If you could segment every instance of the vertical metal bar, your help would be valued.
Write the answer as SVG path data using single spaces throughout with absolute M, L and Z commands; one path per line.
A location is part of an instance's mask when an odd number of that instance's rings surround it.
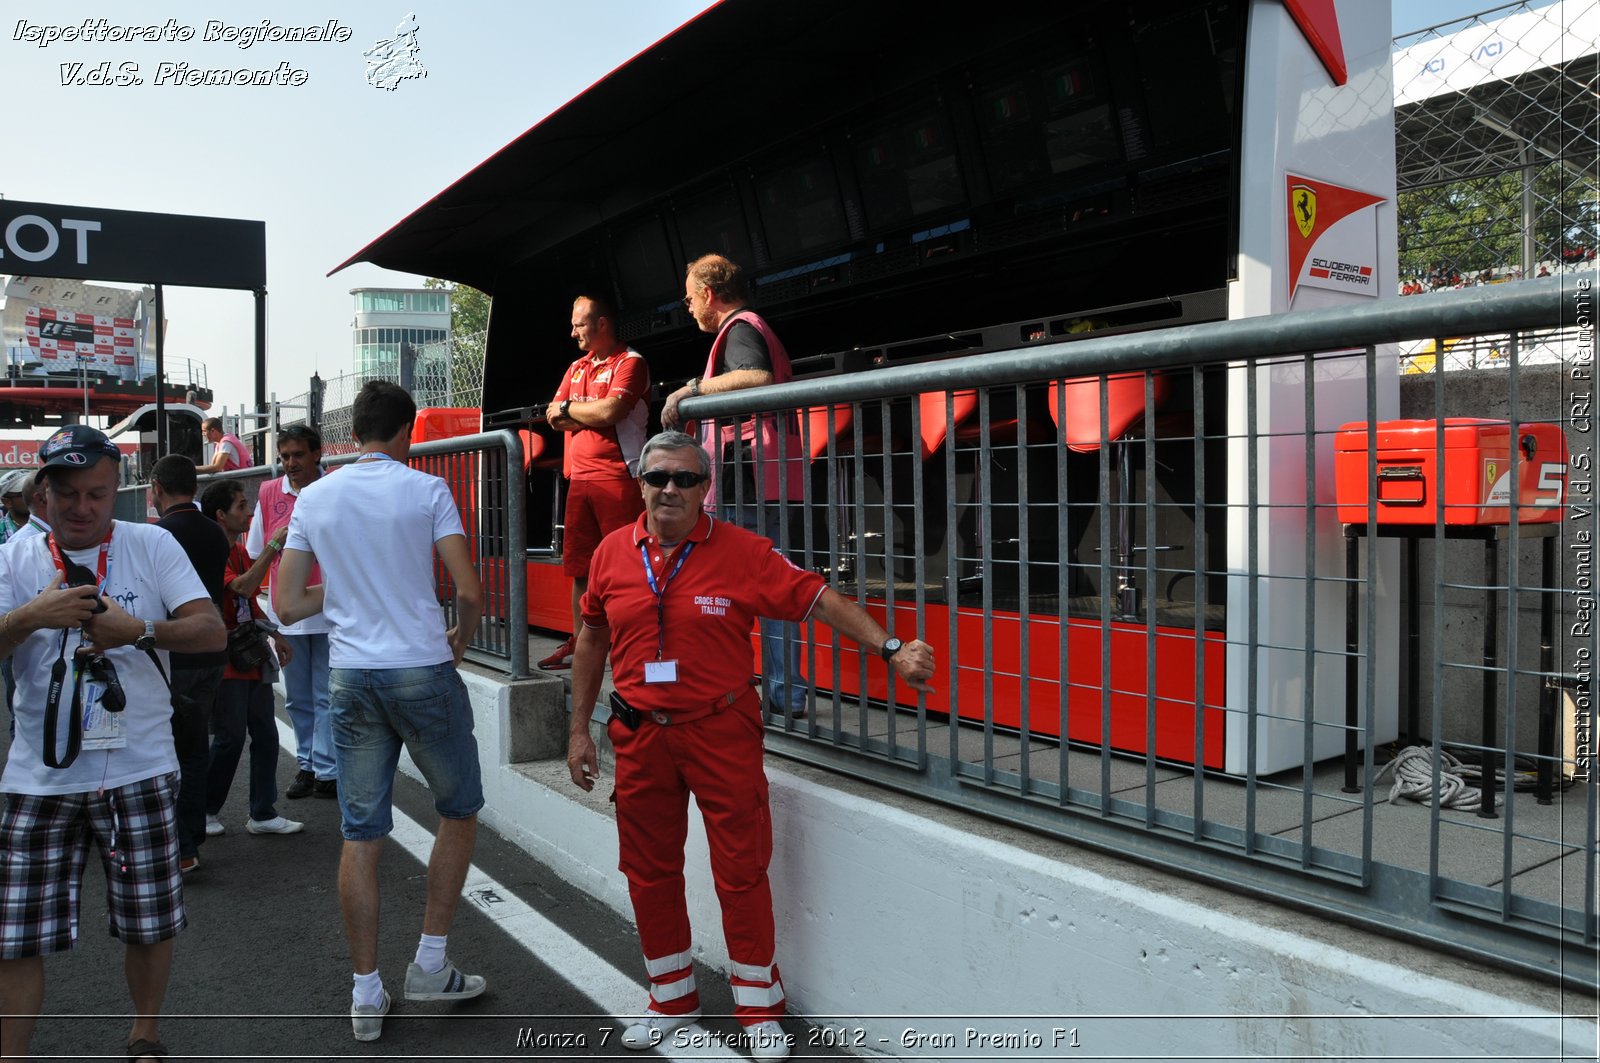
M 811 421 L 808 410 L 798 410 L 796 414 L 801 439 L 800 452 L 796 457 L 803 462 L 804 473 L 800 476 L 802 491 L 801 509 L 802 519 L 802 568 L 815 571 L 816 566 L 815 535 L 815 506 L 811 457 L 813 453 Z M 805 723 L 805 729 L 809 735 L 814 736 L 817 728 L 817 716 L 820 709 L 818 697 L 816 629 L 816 619 L 808 616 L 803 632 L 806 654 L 806 671 L 808 691 L 807 702 L 810 708 Z
M 1317 656 L 1316 651 L 1317 544 L 1316 467 L 1316 409 L 1315 398 L 1316 358 L 1308 352 L 1302 359 L 1305 493 L 1303 501 L 1305 529 L 1303 564 L 1305 575 L 1303 621 L 1303 657 L 1304 679 L 1301 702 L 1302 724 L 1302 793 L 1300 858 L 1303 869 L 1312 865 L 1314 809 L 1313 765 L 1315 757 L 1316 721 L 1315 701 Z
M 1063 807 L 1068 804 L 1069 788 L 1070 697 L 1071 693 L 1070 652 L 1072 570 L 1070 563 L 1073 545 L 1070 541 L 1070 488 L 1068 472 L 1068 459 L 1071 452 L 1066 445 L 1065 392 L 1064 382 L 1057 381 L 1052 385 L 1054 395 L 1055 451 L 1057 476 L 1057 556 L 1057 721 L 1059 742 L 1057 750 L 1058 785 L 1057 803 Z
M 895 631 L 896 589 L 894 487 L 890 399 L 885 398 L 879 401 L 880 422 L 882 426 L 880 453 L 883 466 L 882 488 L 883 544 L 885 587 L 884 596 L 885 618 L 884 626 L 891 634 Z M 896 674 L 892 667 L 887 669 L 886 690 L 886 742 L 890 758 L 896 757 L 898 744 L 897 693 Z M 870 648 L 863 648 L 863 656 L 870 652 Z
M 1540 678 L 1539 682 L 1536 787 L 1538 804 L 1549 805 L 1553 803 L 1554 758 L 1561 755 L 1555 748 L 1557 691 L 1554 657 L 1554 600 L 1557 590 L 1555 575 L 1555 536 L 1549 535 L 1541 539 L 1540 644 Z
M 1100 736 L 1099 765 L 1100 769 L 1099 808 L 1102 816 L 1110 815 L 1110 764 L 1113 678 L 1111 669 L 1112 613 L 1113 590 L 1111 560 L 1113 547 L 1112 532 L 1112 497 L 1110 462 L 1112 442 L 1109 437 L 1108 377 L 1102 373 L 1097 382 L 1099 441 L 1099 566 L 1101 606 L 1100 641 Z
M 855 527 L 855 540 L 854 549 L 857 595 L 857 604 L 865 609 L 867 605 L 867 563 L 866 544 L 867 534 L 865 492 L 865 436 L 863 422 L 866 406 L 857 402 L 853 438 L 852 457 L 853 475 L 855 487 L 852 508 Z M 859 647 L 856 654 L 857 669 L 856 744 L 858 748 L 866 748 L 868 731 L 868 667 L 865 652 Z
M 1019 572 L 1018 576 L 1019 612 L 1018 644 L 1019 650 L 1018 682 L 1019 698 L 1020 754 L 1019 768 L 1021 793 L 1028 793 L 1030 789 L 1030 747 L 1031 729 L 1030 696 L 1032 684 L 1030 662 L 1030 633 L 1031 591 L 1029 579 L 1030 553 L 1029 545 L 1028 442 L 1027 406 L 1024 386 L 1019 384 L 1014 389 L 1017 423 L 1017 447 L 1016 478 L 1018 515 Z
M 1209 434 L 1205 416 L 1205 388 L 1203 367 L 1196 365 L 1191 368 L 1192 401 L 1195 426 L 1192 462 L 1194 481 L 1194 507 L 1193 556 L 1195 587 L 1194 643 L 1195 647 L 1192 799 L 1193 803 L 1192 836 L 1197 842 L 1203 836 L 1204 826 L 1205 741 L 1206 737 L 1206 678 L 1207 616 L 1209 600 L 1208 539 L 1206 532 L 1207 507 L 1206 446 Z
M 982 602 L 984 714 L 983 719 L 983 781 L 991 785 L 994 778 L 994 614 L 993 597 L 994 575 L 992 481 L 992 452 L 989 387 L 977 389 L 979 441 L 978 465 L 974 476 L 980 488 L 980 550 L 982 578 L 981 596 Z M 948 443 L 954 444 L 955 427 L 952 422 Z
M 842 498 L 844 483 L 839 475 L 837 442 L 839 430 L 836 415 L 837 406 L 830 404 L 827 408 L 828 437 L 826 441 L 826 475 L 828 487 L 827 502 L 829 537 L 829 569 L 836 580 L 843 570 L 842 537 L 848 534 L 848 514 Z M 833 744 L 839 744 L 842 721 L 842 679 L 841 640 L 839 635 L 830 625 L 829 634 L 832 669 L 831 728 Z M 860 416 L 852 403 L 852 423 Z M 855 577 L 858 584 L 860 577 L 858 572 Z
M 1256 822 L 1258 698 L 1259 678 L 1260 613 L 1259 520 L 1260 516 L 1259 483 L 1258 393 L 1257 375 L 1262 369 L 1256 362 L 1246 367 L 1246 495 L 1247 526 L 1246 539 L 1247 630 L 1246 721 L 1245 809 L 1244 852 L 1254 854 L 1256 846 L 1255 828 Z
M 1444 679 L 1443 627 L 1438 618 L 1444 615 L 1444 588 L 1446 577 L 1446 514 L 1443 491 L 1437 486 L 1442 482 L 1445 454 L 1445 397 L 1443 347 L 1435 339 L 1436 360 L 1433 378 L 1434 468 L 1435 473 L 1433 541 L 1434 572 L 1431 611 L 1434 618 L 1430 658 L 1433 662 L 1430 722 L 1430 780 L 1435 793 L 1441 792 Z M 1440 878 L 1440 851 L 1442 812 L 1439 802 L 1433 802 L 1429 809 L 1429 901 L 1437 897 Z
M 1366 651 L 1367 666 L 1363 689 L 1365 701 L 1364 724 L 1364 749 L 1362 785 L 1362 841 L 1361 864 L 1363 885 L 1371 884 L 1373 857 L 1372 853 L 1374 810 L 1374 796 L 1371 782 L 1375 774 L 1375 747 L 1377 700 L 1376 636 L 1378 620 L 1378 607 L 1375 575 L 1378 563 L 1378 537 L 1376 533 L 1376 508 L 1374 504 L 1369 507 L 1369 534 L 1364 545 L 1369 583 L 1365 609 Z M 1365 412 L 1373 447 L 1372 454 L 1376 454 L 1377 396 L 1377 373 L 1376 346 L 1368 345 L 1364 351 Z M 1376 500 L 1376 462 L 1369 460 L 1371 499 Z
M 926 642 L 929 634 L 926 628 L 927 600 L 926 538 L 924 464 L 919 458 L 918 449 L 921 437 L 921 403 L 913 400 L 910 404 L 911 427 L 907 452 L 912 470 L 913 492 L 913 538 L 916 622 L 916 637 Z M 927 697 L 919 691 L 917 695 L 916 766 L 925 770 L 927 762 Z M 946 687 L 952 680 L 953 676 L 947 674 L 944 680 Z M 950 661 L 943 666 L 950 670 L 954 662 Z
M 959 575 L 960 569 L 959 543 L 956 498 L 957 488 L 956 465 L 951 426 L 954 420 L 954 393 L 947 390 L 944 394 L 946 436 L 945 440 L 946 520 L 947 614 L 950 666 L 947 756 L 953 772 L 959 760 L 960 686 L 962 656 L 959 641 L 960 585 Z
M 1518 683 L 1521 642 L 1520 605 L 1522 595 L 1521 548 L 1523 526 L 1520 500 L 1524 457 L 1520 443 L 1523 419 L 1520 404 L 1520 367 L 1517 360 L 1509 362 L 1507 395 L 1509 416 L 1508 457 L 1509 498 L 1506 555 L 1506 599 L 1507 606 L 1504 674 L 1505 678 L 1503 748 L 1505 810 L 1502 837 L 1501 918 L 1507 920 L 1511 917 L 1516 808 L 1511 798 L 1514 793 L 1516 737 L 1519 712 Z
M 1156 748 L 1158 737 L 1157 677 L 1158 636 L 1156 627 L 1157 599 L 1156 553 L 1158 546 L 1156 538 L 1156 510 L 1154 498 L 1154 480 L 1156 466 L 1154 375 L 1146 371 L 1141 378 L 1144 415 L 1141 420 L 1144 432 L 1143 451 L 1144 464 L 1142 482 L 1144 527 L 1143 531 L 1145 559 L 1143 596 L 1145 620 L 1145 726 L 1147 738 L 1144 757 L 1145 779 L 1144 825 L 1148 830 L 1155 824 L 1156 766 Z M 1131 506 L 1131 499 L 1124 499 L 1124 506 Z M 1125 477 L 1125 482 L 1131 483 L 1131 477 Z

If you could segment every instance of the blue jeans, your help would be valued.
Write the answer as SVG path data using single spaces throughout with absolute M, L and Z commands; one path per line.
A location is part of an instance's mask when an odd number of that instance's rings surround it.
M 331 673 L 333 727 L 343 835 L 347 840 L 363 841 L 383 838 L 392 832 L 393 781 L 402 744 L 421 771 L 433 795 L 435 808 L 441 817 L 465 819 L 475 815 L 484 804 L 478 755 L 469 696 L 453 662 L 433 666 L 391 669 L 333 669 Z
M 328 634 L 286 635 L 292 651 L 291 661 L 284 668 L 285 706 L 295 733 L 297 761 L 300 769 L 310 771 L 321 781 L 335 778 L 334 751 L 331 726 L 329 679 Z
M 768 708 L 781 707 L 789 713 L 803 712 L 807 705 L 808 689 L 801 667 L 802 636 L 798 624 L 758 617 L 762 651 L 761 669 L 765 696 L 764 703 Z M 777 545 L 781 545 L 782 512 L 778 503 L 769 502 L 761 505 L 723 506 L 723 519 L 769 538 Z
M 206 789 L 206 811 L 215 817 L 223 807 L 243 751 L 247 733 L 250 741 L 250 763 L 248 796 L 249 818 L 260 822 L 275 818 L 276 782 L 279 746 L 272 686 L 260 680 L 242 679 L 224 679 L 219 687 L 212 714 L 213 735 Z

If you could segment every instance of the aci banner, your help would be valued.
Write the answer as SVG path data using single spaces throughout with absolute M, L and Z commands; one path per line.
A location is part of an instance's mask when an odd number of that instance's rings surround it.
M 1376 297 L 1379 293 L 1376 205 L 1385 201 L 1382 197 L 1286 172 L 1286 190 L 1289 298 L 1291 305 L 1298 286 L 1306 286 Z

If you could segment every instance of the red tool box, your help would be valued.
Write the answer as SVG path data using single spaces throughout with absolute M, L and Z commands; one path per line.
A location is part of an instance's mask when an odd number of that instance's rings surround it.
M 1377 523 L 1433 525 L 1438 519 L 1438 494 L 1443 493 L 1443 523 L 1450 525 L 1490 525 L 1510 523 L 1511 464 L 1517 463 L 1518 518 L 1521 523 L 1559 522 L 1566 497 L 1568 450 L 1560 425 L 1547 423 L 1520 423 L 1514 446 L 1508 421 L 1452 417 L 1441 423 L 1434 420 L 1395 420 L 1376 425 Z M 1366 421 L 1342 425 L 1335 439 L 1335 492 L 1340 523 L 1365 524 L 1368 518 L 1368 431 Z M 1439 437 L 1443 437 L 1443 470 L 1437 468 Z

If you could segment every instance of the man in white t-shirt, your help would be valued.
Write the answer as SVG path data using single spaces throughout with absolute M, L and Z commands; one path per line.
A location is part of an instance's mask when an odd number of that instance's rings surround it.
M 360 444 L 360 459 L 300 490 L 274 587 L 275 611 L 288 624 L 322 611 L 328 621 L 332 720 L 344 843 L 339 880 L 341 906 L 354 965 L 351 1017 L 356 1040 L 377 1040 L 391 1001 L 378 972 L 379 862 L 385 837 L 393 831 L 392 794 L 396 764 L 403 745 L 426 779 L 440 819 L 429 867 L 422 935 L 404 981 L 407 1000 L 464 1000 L 484 992 L 484 978 L 462 973 L 446 956 L 447 937 L 473 852 L 478 811 L 484 803 L 470 701 L 456 669 L 481 619 L 483 594 L 454 500 L 445 481 L 406 466 L 416 407 L 406 390 L 385 381 L 368 381 L 352 406 L 353 433 Z M 455 584 L 456 627 L 447 629 L 434 584 L 435 551 Z M 313 564 L 320 566 L 323 584 L 307 587 Z
M 174 537 L 158 526 L 112 520 L 121 454 L 101 432 L 74 424 L 56 431 L 39 449 L 48 487 L 52 530 L 0 550 L 0 652 L 13 658 L 18 686 L 16 732 L 0 782 L 6 805 L 0 824 L 0 1012 L 0 1056 L 25 1057 L 44 989 L 43 956 L 73 948 L 82 918 L 78 908 L 83 867 L 93 852 L 106 867 L 109 930 L 126 944 L 125 972 L 135 1015 L 126 1052 L 130 1059 L 166 1056 L 156 1027 L 171 967 L 172 939 L 185 923 L 176 821 L 177 766 L 163 650 L 213 652 L 225 649 L 226 632 L 207 591 Z

